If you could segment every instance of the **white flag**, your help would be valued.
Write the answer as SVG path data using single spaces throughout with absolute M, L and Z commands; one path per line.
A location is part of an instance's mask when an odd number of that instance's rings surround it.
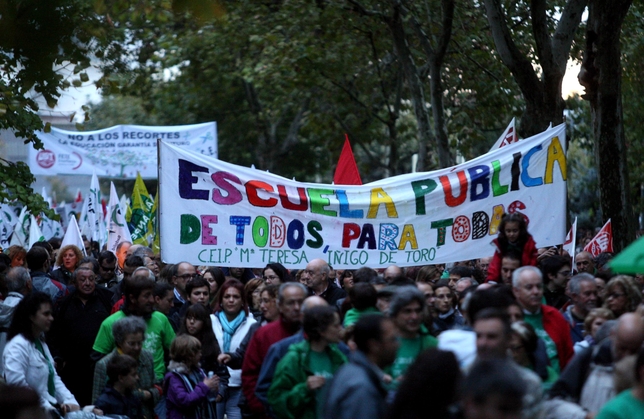
M 11 208 L 7 205 L 2 204 L 0 207 L 0 247 L 4 249 L 8 248 L 10 245 L 10 238 L 14 230 L 14 226 L 16 219 L 15 214 Z
M 85 252 L 85 248 L 77 222 L 75 217 L 73 215 L 69 220 L 67 230 L 61 244 L 61 248 L 67 245 L 74 245 L 78 247 L 82 252 L 83 256 L 87 256 Z
M 497 149 L 505 146 L 519 141 L 515 126 L 515 118 L 513 118 L 509 124 L 506 129 L 491 148 L 490 151 L 493 151 Z
M 577 217 L 576 217 L 565 239 L 565 241 L 562 247 L 565 250 L 571 255 L 572 259 L 572 267 L 576 266 L 574 261 L 576 250 L 576 244 L 577 222 Z
M 29 232 L 29 218 L 26 211 L 26 205 L 21 211 L 16 224 L 14 227 L 14 231 L 10 241 L 10 245 L 16 245 L 24 247 L 28 244 L 27 240 Z
M 101 241 L 100 228 L 100 223 L 102 219 L 102 210 L 100 200 L 100 191 L 99 182 L 95 172 L 94 173 L 91 180 L 90 190 L 87 196 L 86 201 L 87 208 L 86 208 L 89 227 L 91 233 L 87 238 L 91 237 L 91 240 L 99 242 Z
M 121 207 L 115 188 L 111 181 L 110 190 L 110 195 L 108 215 L 108 243 L 107 250 L 111 251 L 116 255 L 116 249 L 121 242 L 125 241 L 132 242 L 131 237 L 125 218 L 125 214 Z
M 32 214 L 30 217 L 30 221 L 29 240 L 28 249 L 31 249 L 33 245 L 37 242 L 44 241 L 45 239 L 42 233 L 34 216 Z

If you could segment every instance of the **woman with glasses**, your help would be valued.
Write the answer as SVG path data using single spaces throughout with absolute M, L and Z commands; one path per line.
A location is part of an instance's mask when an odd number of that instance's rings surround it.
M 153 356 L 151 352 L 142 349 L 146 326 L 145 322 L 141 318 L 134 316 L 128 316 L 117 321 L 113 324 L 112 329 L 116 347 L 113 351 L 97 362 L 95 368 L 92 395 L 93 404 L 103 392 L 108 380 L 107 371 L 107 363 L 117 354 L 129 355 L 137 361 L 137 370 L 139 378 L 136 389 L 132 394 L 141 401 L 143 414 L 146 419 L 151 419 L 155 417 L 154 408 L 161 395 L 160 388 L 154 385 L 155 379 Z
M 604 303 L 604 307 L 612 311 L 615 317 L 618 318 L 623 314 L 629 312 L 634 312 L 642 302 L 642 294 L 636 282 L 632 277 L 624 275 L 618 275 L 610 280 L 606 286 L 606 298 Z
M 267 264 L 263 271 L 263 279 L 267 285 L 274 285 L 278 286 L 285 282 L 290 282 L 293 280 L 288 270 L 282 265 L 278 263 L 271 263 Z
M 216 300 L 215 313 L 211 315 L 212 327 L 222 353 L 234 353 L 241 343 L 252 325 L 256 322 L 249 310 L 243 283 L 235 279 L 229 279 L 222 286 Z M 241 412 L 238 406 L 241 392 L 241 370 L 234 370 L 229 368 L 230 378 L 226 396 L 223 402 L 217 404 L 218 417 L 223 418 L 225 412 L 228 419 L 241 419 Z

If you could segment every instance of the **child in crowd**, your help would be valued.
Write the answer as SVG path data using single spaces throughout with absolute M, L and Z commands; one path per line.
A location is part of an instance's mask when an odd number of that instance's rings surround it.
M 184 334 L 176 337 L 170 348 L 170 361 L 164 383 L 164 392 L 167 396 L 167 419 L 216 419 L 216 412 L 209 400 L 209 396 L 216 397 L 219 385 L 219 378 L 216 374 L 211 377 L 206 377 L 204 373 L 199 367 L 199 363 L 202 357 L 201 344 L 197 338 Z
M 538 254 L 536 244 L 533 238 L 527 231 L 527 224 L 523 214 L 517 212 L 503 215 L 499 228 L 498 238 L 493 240 L 496 250 L 488 269 L 487 282 L 493 281 L 500 283 L 501 277 L 502 257 L 509 252 L 514 252 L 521 256 L 521 266 L 536 266 Z
M 133 395 L 133 390 L 136 389 L 139 378 L 137 361 L 129 355 L 115 355 L 108 363 L 106 367 L 106 371 L 108 378 L 108 384 L 101 395 L 97 400 L 94 407 L 101 410 L 103 415 L 117 415 L 126 416 L 132 419 L 144 419 L 140 400 Z

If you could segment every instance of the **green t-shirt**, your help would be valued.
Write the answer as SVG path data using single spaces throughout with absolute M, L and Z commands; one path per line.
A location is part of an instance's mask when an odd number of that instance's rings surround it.
M 332 379 L 334 371 L 332 362 L 326 351 L 322 352 L 318 352 L 311 350 L 309 354 L 309 364 L 308 366 L 313 375 L 325 377 L 325 382 L 324 386 L 316 390 L 316 418 L 322 418 L 322 409 L 324 405 L 329 386 Z
M 437 346 L 437 339 L 430 335 L 420 335 L 413 339 L 400 338 L 400 346 L 393 364 L 385 369 L 384 372 L 392 376 L 392 381 L 388 386 L 389 391 L 397 389 L 403 376 L 410 365 L 414 362 L 416 358 L 423 350 Z
M 175 337 L 175 334 L 170 323 L 165 315 L 159 312 L 154 311 L 149 319 L 144 319 L 147 327 L 143 344 L 143 349 L 153 353 L 155 376 L 157 381 L 162 381 L 166 371 L 164 357 L 164 350 L 169 350 L 171 344 Z M 109 354 L 115 347 L 114 338 L 112 332 L 112 326 L 118 320 L 127 316 L 121 309 L 107 318 L 106 318 L 101 325 L 92 349 L 103 354 Z
M 644 418 L 644 401 L 641 400 L 633 396 L 631 389 L 622 392 L 614 398 L 605 404 L 603 408 L 599 412 L 595 419 L 627 419 Z
M 534 328 L 537 335 L 540 338 L 544 341 L 548 358 L 550 362 L 550 365 L 556 374 L 560 374 L 560 368 L 557 348 L 555 343 L 545 330 L 543 324 L 543 315 L 540 310 L 537 314 L 525 314 L 524 320 Z

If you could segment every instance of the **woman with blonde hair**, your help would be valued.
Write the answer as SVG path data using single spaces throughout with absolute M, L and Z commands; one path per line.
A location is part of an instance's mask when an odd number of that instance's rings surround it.
M 611 279 L 606 286 L 606 299 L 604 303 L 604 307 L 612 311 L 615 317 L 618 318 L 623 314 L 629 312 L 634 312 L 642 302 L 642 294 L 636 282 L 632 277 L 624 275 L 618 275 Z
M 56 259 L 56 265 L 59 266 L 59 269 L 52 271 L 52 278 L 66 285 L 72 283 L 72 277 L 73 273 L 79 265 L 83 257 L 81 250 L 77 246 L 70 244 L 61 248 Z
M 11 267 L 26 267 L 26 261 L 25 261 L 27 250 L 21 246 L 17 245 L 11 245 L 7 250 L 7 254 L 11 260 Z

